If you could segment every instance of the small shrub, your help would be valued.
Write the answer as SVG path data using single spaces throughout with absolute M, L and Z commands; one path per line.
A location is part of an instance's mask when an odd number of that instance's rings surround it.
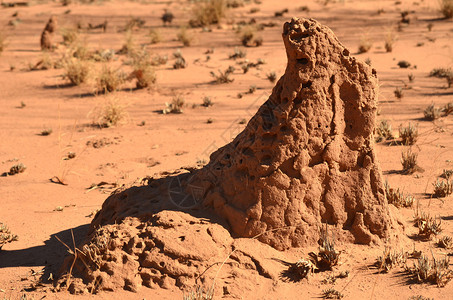
M 214 297 L 214 292 L 212 288 L 209 288 L 205 290 L 202 286 L 198 285 L 197 285 L 195 289 L 196 290 L 192 290 L 186 294 L 185 292 L 183 295 L 183 300 L 212 300 Z
M 108 66 L 104 65 L 98 77 L 97 78 L 97 91 L 102 93 L 111 92 L 118 90 L 120 86 L 124 81 L 124 74 L 120 73 L 120 71 L 112 68 Z
M 61 30 L 62 34 L 61 32 L 63 39 L 63 44 L 67 46 L 73 45 L 76 41 L 77 42 L 79 37 L 78 34 L 77 30 L 74 28 L 64 28 Z
M 418 128 L 410 124 L 406 127 L 401 127 L 400 125 L 399 131 L 399 135 L 402 140 L 402 143 L 405 145 L 414 145 L 416 142 L 418 138 Z
M 453 170 L 451 169 L 444 169 L 441 175 L 439 176 L 441 177 L 448 180 L 452 177 L 453 173 Z
M 117 126 L 122 124 L 127 120 L 128 115 L 125 109 L 126 107 L 120 103 L 120 99 L 115 97 L 109 99 L 102 107 L 98 108 L 95 114 L 95 123 L 101 128 L 107 128 Z
M 417 169 L 417 154 L 412 152 L 412 150 L 410 149 L 406 151 L 403 151 L 402 154 L 401 163 L 403 167 L 403 173 L 406 174 L 410 174 L 414 173 Z
M 439 0 L 440 6 L 440 10 L 444 17 L 448 19 L 453 17 L 453 0 Z
M 399 99 L 403 98 L 404 95 L 403 90 L 402 88 L 398 87 L 396 89 L 395 87 L 394 93 L 395 97 Z
M 1 222 L 0 223 L 0 251 L 4 245 L 18 240 L 18 236 L 14 234 L 11 233 L 7 225 Z
M 192 43 L 194 39 L 194 36 L 188 31 L 186 27 L 181 27 L 178 33 L 177 34 L 177 40 L 183 43 L 184 46 L 190 46 Z
M 6 37 L 4 33 L 2 32 L 0 32 L 0 56 L 1 54 L 4 50 L 6 47 Z
M 262 45 L 263 41 L 262 37 L 261 36 L 257 36 L 257 29 L 255 26 L 251 25 L 246 25 L 248 26 L 243 26 L 239 31 L 239 38 L 243 46 L 250 47 L 257 47 Z
M 26 166 L 22 163 L 18 163 L 20 164 L 13 165 L 10 169 L 8 173 L 8 175 L 15 175 L 21 173 L 22 173 L 26 170 Z
M 211 99 L 211 97 L 207 96 L 206 95 L 203 99 L 203 103 L 201 105 L 205 107 L 209 107 L 213 105 L 214 104 Z
M 453 113 L 453 102 L 450 102 L 446 104 L 442 110 L 442 112 L 443 112 L 445 116 L 447 116 Z
M 419 236 L 423 237 L 425 239 L 431 239 L 432 236 L 440 234 L 442 232 L 441 219 L 435 220 L 437 219 L 426 214 L 422 213 L 421 217 L 420 217 L 416 220 L 416 224 L 419 230 Z
M 389 140 L 394 138 L 392 131 L 392 126 L 390 122 L 386 120 L 382 120 L 379 124 L 375 129 L 375 136 L 376 134 L 375 140 L 376 142 L 380 142 L 385 140 Z
M 372 42 L 368 36 L 364 35 L 363 35 L 360 40 L 359 45 L 358 51 L 361 55 L 361 53 L 365 53 L 369 51 L 370 50 L 372 46 Z
M 388 182 L 386 181 L 384 185 L 385 190 L 385 194 L 389 204 L 393 204 L 397 207 L 412 207 L 414 202 L 415 202 L 415 198 L 411 195 L 405 195 L 401 190 L 400 192 L 399 188 L 395 190 L 389 186 Z
M 385 37 L 385 46 L 386 52 L 392 52 L 393 50 L 393 45 L 396 39 L 396 37 L 394 32 L 392 29 L 388 29 L 386 34 Z
M 48 129 L 43 129 L 45 130 L 41 131 L 40 135 L 43 136 L 48 136 L 54 131 L 50 128 L 46 128 Z
M 408 74 L 408 78 L 409 82 L 413 83 L 412 82 L 414 81 L 415 77 L 412 73 L 410 74 Z
M 151 44 L 156 44 L 162 41 L 162 36 L 159 30 L 155 29 L 151 29 L 148 34 L 149 39 Z
M 321 270 L 331 270 L 333 266 L 337 265 L 339 261 L 340 252 L 335 249 L 335 243 L 333 239 L 329 238 L 328 234 L 327 227 L 325 229 L 321 229 L 320 234 L 320 238 L 318 242 L 320 245 L 318 254 L 311 252 L 309 254 L 310 258 L 315 265 Z
M 434 184 L 434 195 L 435 197 L 440 198 L 446 197 L 451 194 L 453 193 L 453 181 L 449 181 L 448 179 L 442 180 L 440 180 L 436 179 L 436 181 Z
M 274 71 L 271 72 L 266 75 L 266 76 L 268 80 L 272 83 L 276 83 L 275 82 L 277 78 L 276 72 Z
M 322 298 L 325 299 L 341 299 L 345 296 L 342 293 L 332 287 L 331 288 L 323 290 L 322 293 Z
M 433 121 L 437 119 L 441 116 L 441 110 L 437 107 L 434 106 L 434 104 L 430 104 L 424 111 L 424 117 L 426 120 Z
M 164 103 L 166 104 L 166 108 L 162 111 L 164 113 L 162 114 L 167 114 L 171 113 L 174 114 L 178 114 L 183 113 L 183 110 L 182 109 L 185 103 L 185 102 L 184 98 L 180 95 L 173 97 L 172 102 L 170 103 Z
M 212 71 L 210 72 L 211 76 L 215 78 L 215 82 L 219 84 L 226 83 L 230 83 L 234 81 L 234 79 L 230 78 L 230 76 L 234 71 L 235 70 L 234 67 L 230 66 L 224 71 L 218 70 L 218 75 L 214 72 Z
M 68 79 L 71 84 L 77 86 L 83 83 L 87 80 L 90 70 L 90 66 L 88 62 L 73 58 L 69 58 L 64 64 L 65 73 L 62 77 Z
M 442 259 L 437 259 L 433 256 L 431 260 L 423 254 L 417 261 L 416 265 L 415 262 L 412 268 L 408 267 L 406 268 L 406 272 L 415 280 L 420 283 L 428 283 L 437 284 L 437 286 L 442 287 L 446 285 L 453 277 L 453 271 L 449 267 L 449 259 L 446 257 Z
M 213 24 L 218 24 L 225 17 L 226 13 L 226 2 L 223 0 L 207 0 L 205 1 L 201 1 L 196 4 L 193 9 L 192 14 L 192 19 L 190 19 L 189 24 L 192 27 L 202 27 L 207 26 Z
M 245 58 L 247 53 L 246 51 L 241 49 L 237 47 L 235 47 L 234 52 L 234 53 L 229 55 L 229 59 L 233 59 L 235 60 L 239 58 Z
M 401 68 L 409 68 L 411 65 L 412 64 L 405 60 L 401 60 L 403 61 L 399 61 L 397 65 Z
M 442 248 L 449 249 L 453 248 L 453 238 L 450 236 L 444 236 L 438 240 L 437 245 Z
M 402 266 L 406 263 L 407 259 L 407 253 L 406 253 L 402 251 L 401 252 L 393 251 L 388 247 L 386 247 L 384 251 L 383 255 L 378 257 L 374 265 L 378 268 L 380 272 L 383 272 L 388 273 L 393 267 L 398 266 Z

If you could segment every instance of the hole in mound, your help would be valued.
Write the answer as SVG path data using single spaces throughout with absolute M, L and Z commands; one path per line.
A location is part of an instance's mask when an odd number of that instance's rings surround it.
M 266 155 L 262 157 L 261 161 L 261 165 L 267 165 L 267 166 L 271 164 L 271 157 L 270 155 Z
M 247 147 L 248 148 L 244 148 L 242 151 L 243 154 L 249 156 L 254 156 L 254 152 L 249 148 Z
M 312 86 L 312 82 L 310 81 L 307 82 L 302 84 L 302 89 L 309 88 Z
M 301 104 L 302 103 L 302 99 L 298 97 L 294 99 L 293 103 L 296 104 Z
M 349 56 L 350 52 L 349 50 L 345 48 L 343 51 L 343 55 L 345 56 Z
M 330 79 L 330 83 L 333 84 L 335 83 L 335 77 L 333 74 Z
M 304 65 L 308 64 L 309 60 L 306 58 L 299 58 L 301 59 L 297 59 L 297 63 L 300 64 Z
M 294 33 L 296 34 L 292 34 L 290 37 L 291 40 L 296 42 L 300 42 L 301 40 L 310 36 L 308 33 Z
M 284 125 L 280 127 L 280 131 L 284 131 L 282 132 L 288 131 L 288 127 L 285 125 Z
M 304 21 L 304 23 L 303 24 L 306 29 L 308 29 L 310 27 L 310 23 L 309 25 L 308 21 Z

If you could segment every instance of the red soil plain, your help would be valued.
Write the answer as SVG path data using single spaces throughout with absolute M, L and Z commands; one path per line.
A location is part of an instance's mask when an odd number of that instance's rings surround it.
M 440 196 L 434 183 L 451 183 L 448 170 L 453 170 L 453 89 L 451 85 L 453 61 L 453 20 L 442 15 L 439 1 L 299 1 L 292 2 L 262 1 L 231 1 L 219 23 L 190 28 L 197 3 L 190 1 L 68 1 L 1 2 L 0 21 L 4 47 L 0 55 L 0 184 L 1 200 L 0 219 L 19 240 L 0 245 L 0 299 L 209 299 L 189 297 L 198 288 L 218 299 L 318 299 L 329 296 L 347 299 L 453 299 L 451 248 L 440 246 L 439 239 L 453 235 L 453 208 L 451 190 Z M 340 256 L 330 269 L 322 267 L 303 277 L 295 263 L 323 250 L 318 243 L 325 232 Z M 441 281 L 424 282 L 409 272 L 419 265 L 419 257 L 447 259 Z M 99 92 L 99 74 L 105 67 L 117 68 L 125 79 L 115 91 Z M 72 86 L 66 75 L 69 62 L 83 62 L 89 69 L 86 81 Z M 136 63 L 151 62 L 156 81 L 145 88 L 137 88 L 137 78 L 145 78 L 145 72 L 133 70 Z M 387 251 L 401 254 L 400 261 L 386 271 L 375 261 Z M 386 183 L 393 189 L 414 197 L 413 203 L 391 203 Z M 401 129 L 411 124 L 419 132 L 414 144 L 403 143 Z M 416 153 L 416 167 L 403 171 L 401 153 Z M 423 234 L 426 214 L 441 228 Z M 254 36 L 244 45 L 239 32 L 251 28 Z M 56 20 L 56 30 L 41 34 L 51 16 Z M 175 99 L 184 99 L 181 113 L 170 113 L 173 107 Z M 50 36 L 51 51 L 42 51 L 40 41 Z M 161 16 L 170 11 L 174 18 L 164 26 Z M 178 56 L 184 57 L 186 68 L 175 69 Z M 14 175 L 11 167 L 23 163 L 25 170 Z M 434 69 L 444 69 L 445 77 L 431 76 Z M 222 83 L 215 80 L 231 66 Z M 431 121 L 427 108 L 432 104 L 435 118 Z M 189 45 L 185 46 L 177 34 L 187 36 Z M 63 40 L 73 33 L 74 41 Z M 160 38 L 152 42 L 152 32 Z

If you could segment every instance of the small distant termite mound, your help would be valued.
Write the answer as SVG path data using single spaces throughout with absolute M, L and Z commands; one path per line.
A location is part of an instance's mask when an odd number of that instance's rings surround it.
M 41 50 L 53 50 L 52 35 L 56 30 L 57 26 L 57 18 L 53 15 L 48 21 L 41 35 L 41 40 L 40 42 L 41 46 Z

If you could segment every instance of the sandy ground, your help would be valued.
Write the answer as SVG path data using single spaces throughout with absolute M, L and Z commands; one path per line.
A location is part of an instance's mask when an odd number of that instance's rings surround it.
M 225 21 L 208 32 L 197 29 L 189 29 L 196 39 L 191 47 L 184 47 L 175 38 L 180 26 L 187 24 L 191 6 L 185 1 L 153 2 L 108 1 L 89 5 L 75 4 L 64 6 L 54 1 L 31 1 L 29 7 L 0 8 L 0 28 L 7 36 L 7 45 L 0 57 L 0 173 L 7 172 L 13 164 L 22 163 L 27 167 L 25 172 L 14 176 L 0 177 L 0 221 L 6 223 L 20 240 L 4 246 L 0 253 L 0 299 L 18 299 L 24 294 L 29 299 L 66 299 L 75 297 L 66 292 L 53 293 L 48 284 L 43 287 L 35 286 L 43 271 L 46 278 L 57 273 L 67 250 L 55 237 L 72 246 L 71 228 L 77 242 L 83 239 L 94 212 L 100 207 L 112 189 L 87 189 L 94 184 L 105 182 L 118 185 L 128 184 L 147 176 L 208 160 L 210 153 L 231 140 L 244 126 L 240 121 L 249 119 L 267 98 L 274 85 L 265 76 L 272 71 L 281 77 L 287 64 L 280 33 L 282 24 L 292 16 L 312 17 L 331 28 L 342 42 L 360 60 L 370 59 L 380 81 L 379 120 L 391 121 L 396 136 L 400 124 L 417 124 L 420 136 L 418 142 L 412 148 L 418 155 L 418 164 L 424 171 L 409 175 L 400 174 L 402 145 L 377 144 L 377 153 L 384 176 L 391 185 L 414 195 L 418 201 L 420 209 L 442 219 L 443 235 L 453 235 L 453 209 L 452 196 L 442 199 L 432 198 L 433 184 L 443 169 L 453 169 L 453 120 L 451 115 L 432 122 L 423 120 L 423 111 L 431 102 L 440 107 L 453 101 L 453 88 L 448 88 L 445 80 L 427 76 L 433 68 L 453 66 L 453 20 L 441 19 L 437 1 L 402 1 L 400 5 L 392 1 L 344 1 L 326 4 L 312 1 L 289 3 L 272 0 L 263 0 L 261 4 L 250 3 L 242 7 L 229 10 Z M 29 65 L 37 63 L 43 56 L 39 44 L 40 34 L 50 15 L 58 15 L 59 29 L 73 27 L 77 22 L 98 24 L 108 19 L 109 26 L 106 33 L 96 30 L 81 33 L 90 50 L 105 49 L 119 50 L 124 42 L 126 33 L 119 31 L 131 17 L 139 17 L 146 21 L 144 27 L 133 32 L 137 44 L 142 44 L 154 54 L 169 55 L 168 64 L 156 68 L 157 82 L 151 89 L 135 90 L 133 82 L 123 85 L 120 91 L 107 95 L 95 95 L 91 84 L 74 87 L 67 86 L 61 69 L 29 71 Z M 336 245 L 343 252 L 341 269 L 350 271 L 350 277 L 336 281 L 334 287 L 345 295 L 345 299 L 404 299 L 417 295 L 440 299 L 453 299 L 452 283 L 441 289 L 433 285 L 409 282 L 398 267 L 387 274 L 377 274 L 371 265 L 384 248 L 355 245 Z M 295 283 L 263 279 L 259 286 L 253 285 L 235 298 L 270 299 L 320 298 L 322 290 L 331 287 L 320 282 L 329 272 L 316 274 L 308 280 Z M 212 84 L 211 71 L 224 70 L 236 61 L 227 59 L 236 46 L 245 49 L 249 60 L 263 59 L 266 63 L 243 74 L 239 67 L 233 74 L 234 82 L 227 84 Z M 232 28 L 232 23 L 252 18 L 260 23 L 276 22 L 276 27 L 267 27 L 261 33 L 264 41 L 261 47 L 243 48 Z M 180 289 L 158 290 L 143 288 L 138 294 L 124 291 L 81 296 L 76 298 L 182 299 Z M 123 105 L 127 115 L 122 125 L 102 129 L 92 125 L 98 109 L 113 99 Z M 403 238 L 404 249 L 410 252 L 414 248 L 439 256 L 447 252 L 435 245 L 436 238 L 430 241 Z M 158 114 L 175 95 L 182 95 L 186 103 L 183 114 Z M 409 238 L 418 232 L 413 225 L 414 208 L 400 208 L 399 212 Z M 188 64 L 187 68 L 174 71 L 172 53 L 181 50 Z M 396 36 L 393 52 L 387 53 L 384 48 L 384 37 L 390 29 Z M 165 7 L 173 12 L 176 18 L 170 26 L 164 28 L 160 19 Z M 163 38 L 162 42 L 151 45 L 147 36 L 150 28 L 159 28 Z M 368 53 L 357 54 L 358 45 L 363 37 L 368 37 L 374 44 Z M 397 31 L 400 13 L 405 10 L 410 11 L 411 22 Z M 314 249 L 293 249 L 284 255 L 292 261 Z M 214 105 L 208 108 L 200 106 L 204 96 L 210 96 Z M 402 60 L 409 61 L 412 66 L 406 70 L 396 64 Z M 257 90 L 239 99 L 237 94 L 246 92 L 254 84 Z M 290 11 L 282 17 L 274 17 L 274 12 L 286 8 Z M 402 88 L 404 95 L 400 100 L 393 95 L 396 88 Z M 65 49 L 61 44 L 51 56 L 57 58 Z M 120 66 L 125 60 L 125 55 L 117 55 L 117 61 L 111 63 Z M 63 41 L 58 30 L 54 35 L 55 44 Z M 67 185 L 56 184 L 49 181 L 56 176 Z M 76 158 L 64 160 L 68 152 L 76 152 Z M 15 27 L 7 25 L 9 20 L 21 19 Z M 297 11 L 301 5 L 308 5 L 309 12 Z M 51 135 L 41 136 L 41 131 L 52 128 Z M 251 14 L 250 8 L 259 8 L 258 12 Z M 408 74 L 415 76 L 413 82 L 409 82 Z M 100 148 L 91 146 L 100 141 Z M 204 54 L 210 48 L 214 53 Z

